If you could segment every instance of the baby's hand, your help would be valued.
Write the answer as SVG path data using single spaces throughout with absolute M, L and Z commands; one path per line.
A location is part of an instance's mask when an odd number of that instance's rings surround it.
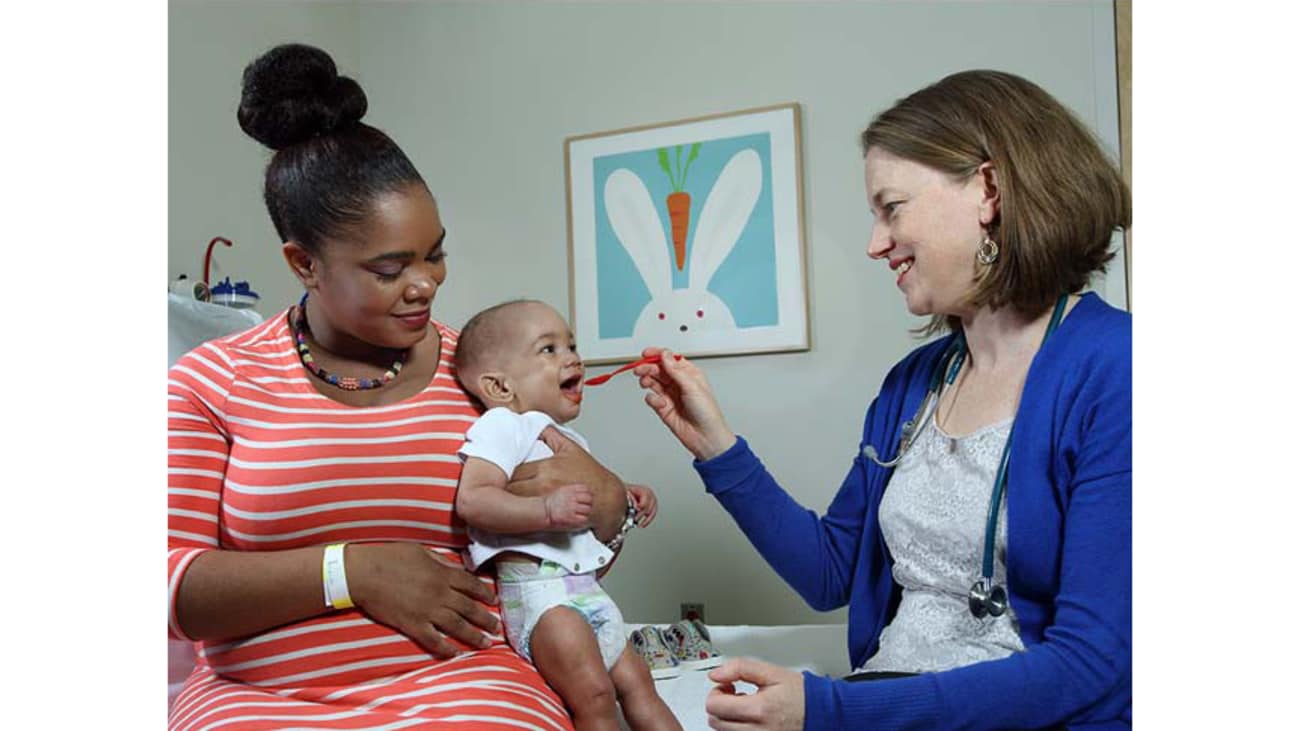
M 653 490 L 649 486 L 632 484 L 627 486 L 627 491 L 631 496 L 637 512 L 636 523 L 638 527 L 645 528 L 653 521 L 657 513 L 657 498 Z
M 576 530 L 590 527 L 590 521 L 594 498 L 593 492 L 585 484 L 576 483 L 558 487 L 544 498 L 548 529 L 553 530 Z

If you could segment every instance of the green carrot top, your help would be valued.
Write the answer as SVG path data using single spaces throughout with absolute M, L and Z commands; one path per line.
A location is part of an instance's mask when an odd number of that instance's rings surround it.
M 668 148 L 659 148 L 657 152 L 659 165 L 669 177 L 673 192 L 681 192 L 684 188 L 690 165 L 698 156 L 699 149 L 702 143 L 698 142 L 691 144 L 684 167 L 681 158 L 683 146 L 679 145 L 675 146 L 675 164 L 670 164 Z

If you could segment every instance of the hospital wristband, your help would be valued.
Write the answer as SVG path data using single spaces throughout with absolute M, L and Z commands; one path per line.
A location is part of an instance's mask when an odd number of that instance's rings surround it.
M 354 606 L 348 589 L 344 560 L 345 543 L 328 545 L 325 549 L 322 562 L 322 573 L 325 605 L 334 609 L 346 609 Z

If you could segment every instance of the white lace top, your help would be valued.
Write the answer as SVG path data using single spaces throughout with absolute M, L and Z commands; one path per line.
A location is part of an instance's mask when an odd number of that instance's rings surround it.
M 969 612 L 968 595 L 971 585 L 980 577 L 988 506 L 1001 453 L 1011 428 L 1011 418 L 956 439 L 942 432 L 932 417 L 897 467 L 882 498 L 879 523 L 894 561 L 892 578 L 903 588 L 899 612 L 882 632 L 879 650 L 858 670 L 908 672 L 940 671 L 1006 656 L 1024 649 L 1012 609 L 1000 617 L 977 619 Z M 994 581 L 1005 587 L 1006 565 L 1006 499 L 1000 508 L 995 545 Z

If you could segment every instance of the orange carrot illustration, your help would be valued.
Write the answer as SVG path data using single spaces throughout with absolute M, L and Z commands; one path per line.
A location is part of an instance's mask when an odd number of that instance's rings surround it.
M 689 193 L 678 191 L 667 195 L 667 208 L 671 225 L 671 236 L 674 250 L 676 265 L 679 271 L 683 270 L 685 261 L 686 243 L 687 232 L 689 223 L 691 198 Z
M 670 164 L 667 148 L 658 148 L 659 165 L 669 177 L 673 192 L 667 196 L 666 205 L 670 221 L 676 266 L 680 272 L 684 269 L 685 262 L 687 233 L 689 228 L 691 195 L 683 190 L 690 164 L 697 158 L 701 143 L 696 143 L 691 145 L 685 165 L 681 161 L 682 145 L 675 146 L 676 166 Z

